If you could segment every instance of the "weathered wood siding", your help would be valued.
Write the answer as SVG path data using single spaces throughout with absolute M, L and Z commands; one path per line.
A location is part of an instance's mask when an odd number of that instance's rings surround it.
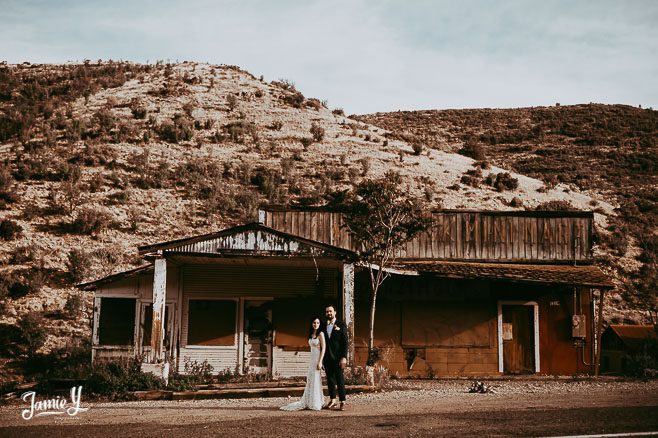
M 308 373 L 308 366 L 310 358 L 310 347 L 298 350 L 289 350 L 278 347 L 274 347 L 272 352 L 273 356 L 273 368 L 272 370 L 273 376 L 280 378 L 299 377 L 305 377 Z
M 399 253 L 399 258 L 412 259 L 459 260 L 516 262 L 523 261 L 551 262 L 591 260 L 591 231 L 593 217 L 591 213 L 523 212 L 464 212 L 446 211 L 433 213 L 434 225 L 430 231 L 422 234 L 407 244 Z M 265 226 L 306 238 L 356 251 L 356 244 L 347 231 L 342 227 L 343 217 L 340 213 L 316 211 L 264 211 Z
M 293 299 L 306 299 L 310 297 L 321 299 L 334 299 L 337 295 L 340 272 L 336 269 L 329 269 L 309 267 L 284 268 L 275 266 L 255 266 L 205 265 L 185 265 L 182 269 L 182 299 L 181 343 L 179 369 L 183 370 L 185 358 L 202 362 L 206 359 L 216 373 L 226 369 L 234 370 L 239 362 L 240 327 L 236 327 L 236 340 L 234 346 L 211 347 L 187 345 L 188 325 L 188 299 L 193 298 L 206 298 L 236 299 L 242 297 L 271 297 Z M 308 353 L 295 349 L 290 351 L 274 346 L 272 359 L 273 373 L 282 377 L 303 376 L 307 375 Z M 300 315 L 292 315 L 287 318 L 295 320 L 300 316 L 302 320 L 289 335 L 304 338 L 300 343 L 304 342 L 309 317 L 313 309 L 308 309 Z M 275 306 L 274 321 L 281 317 L 275 312 L 281 310 Z M 242 321 L 238 314 L 237 321 Z

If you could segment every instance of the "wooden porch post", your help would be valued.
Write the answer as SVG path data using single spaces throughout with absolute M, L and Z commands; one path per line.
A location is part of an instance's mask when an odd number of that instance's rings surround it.
M 156 258 L 154 265 L 153 302 L 152 310 L 153 312 L 152 318 L 151 339 L 151 356 L 150 361 L 153 363 L 159 363 L 163 362 L 165 358 L 164 351 L 164 336 L 166 285 L 166 265 L 167 263 L 165 258 Z
M 595 372 L 595 376 L 599 376 L 600 371 L 601 351 L 601 339 L 603 319 L 603 310 L 605 293 L 605 289 L 599 289 L 599 303 L 598 312 L 597 331 L 596 336 L 597 348 L 596 353 Z
M 343 314 L 344 319 L 348 332 L 348 364 L 353 366 L 355 353 L 354 346 L 354 265 L 350 263 L 344 263 L 342 271 L 342 292 Z

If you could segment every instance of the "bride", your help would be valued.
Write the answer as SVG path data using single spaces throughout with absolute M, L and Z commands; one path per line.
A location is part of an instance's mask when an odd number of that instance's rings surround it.
M 305 409 L 317 410 L 321 410 L 323 405 L 324 399 L 322 387 L 321 374 L 323 359 L 325 353 L 326 347 L 324 335 L 320 328 L 321 323 L 319 318 L 314 318 L 311 323 L 308 342 L 310 346 L 310 357 L 306 385 L 304 392 L 300 400 L 281 407 L 280 410 L 293 411 Z

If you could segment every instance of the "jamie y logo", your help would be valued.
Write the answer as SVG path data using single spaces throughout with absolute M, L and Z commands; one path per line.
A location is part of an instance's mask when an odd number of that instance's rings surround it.
M 81 412 L 89 411 L 89 408 L 81 408 L 81 402 L 82 386 L 71 387 L 70 400 L 58 396 L 54 399 L 40 400 L 36 400 L 36 391 L 24 392 L 21 397 L 23 401 L 30 403 L 29 409 L 22 410 L 22 419 L 29 420 L 35 417 L 55 415 L 62 415 L 66 414 L 70 416 L 74 416 Z

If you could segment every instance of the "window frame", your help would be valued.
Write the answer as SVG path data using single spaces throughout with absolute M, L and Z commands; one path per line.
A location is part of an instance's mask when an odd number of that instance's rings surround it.
M 96 331 L 93 337 L 93 347 L 97 348 L 112 349 L 134 349 L 138 331 L 139 301 L 136 297 L 121 295 L 101 295 L 95 297 L 98 301 L 98 311 L 94 310 L 95 318 L 98 319 L 94 323 Z M 105 344 L 101 343 L 101 317 L 103 310 L 103 299 L 122 299 L 134 301 L 133 333 L 131 342 L 127 344 Z
M 185 316 L 186 320 L 185 343 L 183 348 L 198 349 L 232 350 L 236 349 L 239 345 L 240 329 L 240 309 L 241 311 L 240 299 L 236 297 L 199 296 L 185 297 Z M 235 313 L 234 336 L 234 340 L 232 345 L 206 345 L 190 344 L 189 341 L 190 314 L 189 315 L 190 308 L 189 301 L 231 301 L 235 303 Z

